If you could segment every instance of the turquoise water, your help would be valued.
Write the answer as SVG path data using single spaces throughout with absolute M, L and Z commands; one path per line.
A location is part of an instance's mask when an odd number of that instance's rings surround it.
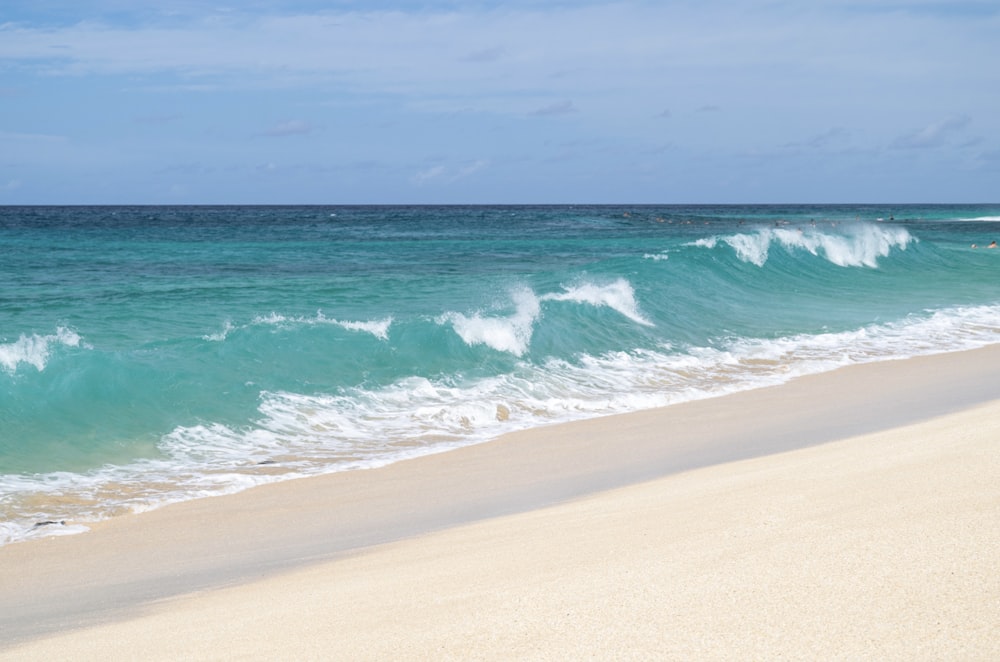
M 1 281 L 0 296 L 0 542 L 78 530 L 89 520 L 292 477 L 372 466 L 489 439 L 505 432 L 549 423 L 659 406 L 766 385 L 844 365 L 983 346 L 1000 340 L 1000 251 L 970 248 L 1000 237 L 1000 205 L 961 206 L 130 207 L 0 208 Z M 68 526 L 33 526 L 47 520 L 71 522 Z

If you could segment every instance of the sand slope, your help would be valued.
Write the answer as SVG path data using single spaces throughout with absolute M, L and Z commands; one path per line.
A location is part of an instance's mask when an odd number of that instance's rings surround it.
M 995 402 L 914 425 L 789 452 L 698 469 L 524 513 L 494 518 L 369 549 L 352 557 L 310 565 L 253 582 L 177 597 L 148 606 L 134 617 L 36 640 L 0 654 L 3 659 L 164 659 L 544 659 L 811 659 L 1000 660 L 1000 404 Z

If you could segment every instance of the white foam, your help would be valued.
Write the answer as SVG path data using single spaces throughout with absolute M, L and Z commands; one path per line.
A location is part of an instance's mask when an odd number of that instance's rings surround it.
M 388 340 L 388 332 L 393 320 L 390 316 L 382 320 L 362 321 L 344 322 L 346 321 L 334 321 L 334 323 L 347 330 L 368 332 L 378 338 L 384 340 Z
M 957 219 L 961 221 L 980 222 L 1000 222 L 1000 216 L 983 216 L 979 217 L 963 218 Z
M 259 419 L 239 428 L 215 423 L 179 427 L 160 439 L 161 458 L 107 466 L 85 474 L 0 475 L 0 491 L 6 520 L 0 527 L 0 543 L 32 536 L 74 532 L 71 528 L 32 527 L 37 520 L 65 520 L 74 524 L 101 519 L 111 511 L 127 508 L 137 512 L 188 499 L 238 491 L 254 485 L 307 475 L 379 466 L 403 459 L 491 439 L 505 432 L 557 422 L 661 406 L 781 383 L 797 376 L 830 370 L 839 366 L 981 347 L 1000 342 L 1000 305 L 953 308 L 843 332 L 769 339 L 737 338 L 711 346 L 610 352 L 599 356 L 582 356 L 573 361 L 551 359 L 542 365 L 520 362 L 507 374 L 467 382 L 410 377 L 376 390 L 355 389 L 336 394 L 260 393 Z M 37 503 L 44 494 L 60 494 L 63 511 L 43 513 L 27 507 L 19 511 L 12 495 L 20 495 L 24 503 Z M 519 315 L 530 318 L 538 313 L 538 301 L 530 291 L 520 291 Z
M 724 242 L 734 249 L 738 258 L 742 261 L 752 263 L 759 267 L 766 263 L 773 234 L 771 230 L 763 230 L 754 235 L 738 234 L 723 238 Z
M 55 345 L 62 345 L 68 347 L 79 347 L 81 343 L 81 337 L 73 331 L 63 327 L 59 327 L 55 334 L 43 335 L 33 334 L 29 336 L 22 334 L 16 342 L 4 344 L 0 344 L 0 366 L 9 373 L 15 373 L 21 363 L 30 365 L 40 372 L 44 370 Z
M 632 285 L 626 279 L 619 279 L 607 284 L 583 283 L 563 288 L 562 293 L 550 293 L 539 296 L 526 287 L 512 291 L 511 298 L 516 310 L 509 316 L 489 316 L 479 312 L 469 315 L 452 311 L 437 317 L 437 324 L 449 324 L 467 345 L 486 345 L 498 351 L 510 353 L 519 357 L 524 355 L 530 345 L 535 323 L 542 313 L 541 302 L 550 301 L 570 302 L 599 307 L 608 307 L 637 323 L 648 326 L 654 325 L 641 314 Z
M 230 336 L 232 332 L 254 326 L 269 326 L 282 327 L 300 325 L 306 326 L 323 325 L 334 325 L 349 331 L 366 332 L 381 340 L 387 340 L 389 331 L 393 321 L 391 316 L 378 320 L 345 321 L 327 317 L 319 310 L 314 317 L 294 316 L 286 316 L 273 311 L 269 315 L 255 316 L 249 324 L 237 327 L 227 320 L 221 332 L 203 336 L 204 340 L 219 342 L 224 341 Z
M 226 320 L 223 329 L 219 333 L 203 335 L 203 339 L 208 341 L 219 342 L 225 341 L 228 336 L 235 328 L 230 320 Z
M 19 522 L 0 522 L 0 546 L 15 542 L 45 537 L 54 537 L 79 534 L 91 530 L 86 525 L 73 523 L 57 522 L 50 522 L 43 519 L 36 522 L 27 521 Z
M 564 292 L 559 294 L 546 294 L 540 298 L 544 301 L 569 301 L 588 304 L 594 306 L 605 306 L 640 324 L 647 326 L 654 325 L 640 314 L 632 285 L 626 279 L 618 279 L 611 283 L 603 285 L 591 283 L 585 283 L 571 287 L 564 287 Z
M 279 325 L 288 322 L 290 319 L 275 312 L 272 312 L 265 316 L 255 316 L 250 324 L 257 325 Z
M 533 332 L 534 323 L 541 311 L 539 299 L 530 289 L 522 288 L 513 292 L 512 297 L 516 311 L 508 317 L 490 317 L 477 313 L 470 316 L 455 312 L 446 313 L 437 320 L 439 324 L 449 323 L 466 344 L 473 345 L 484 344 L 498 351 L 508 352 L 516 356 L 522 356 L 528 349 Z
M 803 250 L 841 267 L 860 267 L 877 268 L 879 258 L 887 257 L 893 249 L 905 250 L 908 245 L 917 241 L 905 228 L 880 226 L 869 223 L 846 224 L 841 234 L 828 233 L 814 228 L 762 228 L 753 233 L 742 233 L 717 237 L 703 238 L 687 245 L 691 246 L 712 249 L 720 243 L 726 244 L 734 250 L 738 259 L 762 267 L 766 264 L 771 248 L 776 245 L 790 251 Z

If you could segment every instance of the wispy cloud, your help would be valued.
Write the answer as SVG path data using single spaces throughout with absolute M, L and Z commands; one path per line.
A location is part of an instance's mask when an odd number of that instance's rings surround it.
M 842 143 L 850 139 L 850 132 L 843 127 L 833 127 L 809 139 L 806 144 L 810 147 L 817 148 L 827 147 L 834 144 Z
M 481 159 L 470 163 L 460 168 L 457 174 L 457 178 L 462 178 L 471 175 L 484 169 L 489 166 L 489 160 Z
M 250 3 L 271 13 L 255 14 L 247 10 L 180 12 L 168 20 L 154 12 L 137 12 L 128 25 L 87 21 L 55 27 L 0 24 L 0 60 L 8 71 L 35 71 L 65 75 L 144 75 L 150 88 L 213 91 L 250 87 L 323 85 L 354 94 L 382 94 L 431 98 L 518 98 L 548 89 L 565 98 L 625 93 L 646 93 L 653 80 L 678 90 L 709 81 L 718 89 L 733 89 L 791 67 L 807 72 L 809 80 L 834 85 L 833 77 L 851 81 L 876 73 L 898 81 L 899 75 L 965 64 L 966 69 L 984 61 L 983 45 L 971 49 L 968 31 L 943 30 L 921 14 L 858 13 L 851 2 L 836 0 L 809 4 L 808 11 L 786 2 L 768 3 L 766 10 L 749 12 L 738 2 L 722 3 L 733 11 L 723 14 L 704 10 L 699 3 L 608 2 L 558 3 L 541 7 L 521 2 L 501 11 L 474 2 L 455 10 L 432 3 L 420 11 L 392 10 L 392 3 L 378 3 L 389 10 L 337 9 L 281 15 L 278 3 Z M 469 63 L 491 63 L 489 76 Z M 703 106 L 699 112 L 719 110 L 719 106 Z M 524 113 L 511 102 L 506 111 Z M 924 48 L 931 38 L 940 48 Z
M 298 135 L 305 135 L 309 134 L 314 130 L 314 126 L 310 123 L 303 120 L 295 119 L 278 123 L 264 132 L 266 136 L 279 137 L 284 137 Z
M 413 182 L 418 185 L 422 185 L 434 180 L 443 178 L 446 174 L 446 168 L 441 165 L 435 166 L 418 171 L 412 178 Z
M 833 127 L 803 141 L 795 141 L 787 143 L 783 146 L 787 149 L 795 150 L 800 149 L 821 150 L 845 144 L 850 138 L 850 132 L 846 129 L 842 127 Z
M 896 149 L 922 149 L 938 147 L 943 145 L 954 135 L 970 124 L 971 120 L 968 116 L 953 116 L 897 137 L 890 146 Z
M 452 183 L 472 175 L 488 167 L 491 163 L 485 159 L 480 159 L 451 168 L 441 165 L 437 165 L 418 171 L 412 178 L 413 183 L 419 186 L 433 182 Z
M 572 101 L 568 100 L 551 103 L 529 113 L 534 116 L 553 116 L 570 114 L 578 112 Z
M 96 170 L 134 182 L 177 161 L 204 164 L 207 173 L 174 173 L 177 183 L 237 196 L 242 186 L 229 168 L 289 177 L 282 196 L 329 197 L 329 177 L 291 177 L 295 164 L 344 169 L 344 192 L 374 201 L 415 192 L 390 183 L 425 185 L 429 197 L 469 190 L 496 200 L 548 195 L 592 197 L 598 179 L 609 198 L 645 190 L 650 199 L 661 199 L 665 181 L 692 198 L 712 199 L 720 181 L 759 181 L 761 188 L 726 193 L 785 196 L 790 162 L 818 165 L 858 187 L 830 183 L 845 194 L 871 191 L 874 154 L 879 154 L 878 172 L 925 197 L 927 181 L 949 185 L 947 175 L 929 179 L 927 162 L 918 172 L 913 150 L 936 148 L 956 153 L 935 168 L 997 151 L 1000 119 L 980 112 L 973 121 L 952 111 L 991 107 L 995 73 L 982 63 L 1000 61 L 1000 11 L 963 11 L 961 7 L 995 8 L 988 0 L 818 0 L 814 2 L 719 0 L 715 3 L 606 0 L 515 2 L 258 0 L 209 7 L 199 0 L 166 0 L 163 11 L 125 0 L 79 0 L 42 3 L 17 0 L 0 21 L 0 157 L 65 176 L 51 181 L 78 182 Z M 637 154 L 660 169 L 643 190 L 635 176 Z M 552 154 L 572 156 L 576 169 L 546 167 Z M 366 158 L 379 160 L 378 174 L 360 173 L 351 164 Z M 620 152 L 562 146 L 588 138 Z M 524 167 L 501 169 L 505 181 L 482 173 L 517 158 Z M 38 108 L 68 107 L 77 102 L 85 112 L 37 113 Z M 670 152 L 650 159 L 644 150 L 672 141 Z M 129 130 L 122 122 L 169 126 Z M 751 169 L 736 155 L 759 154 Z M 475 187 L 445 185 L 475 176 Z M 44 180 L 33 171 L 18 171 L 26 181 Z

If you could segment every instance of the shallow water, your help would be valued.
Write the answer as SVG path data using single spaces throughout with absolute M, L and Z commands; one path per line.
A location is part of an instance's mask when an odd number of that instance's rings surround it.
M 1000 325 L 1000 251 L 970 248 L 1000 236 L 1000 206 L 482 207 L 0 207 L 0 239 L 4 247 L 0 309 L 0 542 L 78 529 L 34 524 L 42 520 L 80 522 L 295 476 L 373 466 L 488 439 L 501 433 L 547 423 L 653 407 L 765 385 L 848 364 L 978 347 L 997 342 Z

